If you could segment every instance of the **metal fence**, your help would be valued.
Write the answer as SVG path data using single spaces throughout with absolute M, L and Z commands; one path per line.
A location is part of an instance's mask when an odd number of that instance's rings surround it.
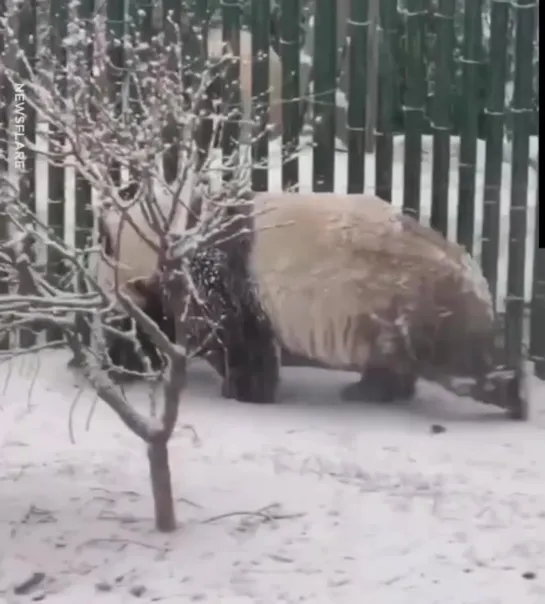
M 251 33 L 252 67 L 252 96 L 262 104 L 269 96 L 269 63 L 256 58 L 277 49 L 281 62 L 282 123 L 281 142 L 286 148 L 296 148 L 303 133 L 303 116 L 313 136 L 311 188 L 316 191 L 336 191 L 335 172 L 341 152 L 347 192 L 354 193 L 372 189 L 385 200 L 393 200 L 396 145 L 402 132 L 401 203 L 403 210 L 420 218 L 426 201 L 431 226 L 449 236 L 453 173 L 456 168 L 454 237 L 478 256 L 496 298 L 503 248 L 508 248 L 505 291 L 503 297 L 509 359 L 516 363 L 528 346 L 539 377 L 545 380 L 545 251 L 538 248 L 538 223 L 538 186 L 529 185 L 532 164 L 537 170 L 537 159 L 531 156 L 531 136 L 536 133 L 538 98 L 538 0 L 379 0 L 376 18 L 368 19 L 374 0 L 251 0 L 223 0 L 219 2 L 167 0 L 161 2 L 106 0 L 105 14 L 110 40 L 124 36 L 127 11 L 136 9 L 143 14 L 148 36 L 168 11 L 178 19 L 188 10 L 206 28 L 212 18 L 221 23 L 223 38 L 238 46 L 241 30 Z M 12 49 L 2 40 L 7 26 L 16 30 L 20 46 L 31 60 L 36 58 L 37 25 L 47 20 L 61 38 L 66 36 L 70 10 L 79 10 L 80 16 L 89 19 L 104 1 L 80 0 L 79 5 L 60 0 L 0 0 L 0 15 L 5 19 L 0 30 L 0 64 L 13 64 Z M 63 169 L 50 165 L 48 169 L 47 220 L 57 236 L 65 237 L 65 204 L 74 203 L 76 247 L 82 247 L 92 226 L 91 191 L 88 182 L 76 175 L 76 201 L 67 199 Z M 2 76 L 0 110 L 2 170 L 8 170 L 9 108 L 13 108 L 14 91 Z M 20 180 L 21 196 L 35 210 L 37 185 L 35 158 L 27 151 Z M 287 187 L 300 182 L 300 158 L 294 157 L 282 165 L 282 186 Z M 501 200 L 509 170 L 508 236 L 501 240 Z M 260 191 L 269 188 L 269 172 L 255 169 L 252 176 L 253 188 Z M 422 186 L 423 151 L 431 149 L 430 186 Z M 269 151 L 266 137 L 260 137 L 254 149 L 254 158 L 267 162 Z M 31 141 L 36 137 L 35 115 L 27 106 L 25 132 Z M 123 49 L 109 42 L 112 62 L 123 68 Z M 369 128 L 374 138 L 374 163 L 367 161 L 365 146 Z M 477 175 L 480 143 L 484 147 L 484 174 L 479 192 Z M 345 148 L 338 152 L 337 137 L 341 121 Z M 525 297 L 525 276 L 531 272 L 531 293 Z M 374 92 L 376 112 L 372 123 L 368 119 Z M 376 80 L 368 67 L 375 52 Z M 454 135 L 459 157 L 452 161 Z M 506 125 L 512 140 L 505 146 Z M 528 236 L 535 238 L 535 245 L 527 246 Z M 475 214 L 481 215 L 481 225 L 476 227 Z M 92 51 L 86 68 L 92 69 Z M 511 160 L 506 168 L 508 146 Z

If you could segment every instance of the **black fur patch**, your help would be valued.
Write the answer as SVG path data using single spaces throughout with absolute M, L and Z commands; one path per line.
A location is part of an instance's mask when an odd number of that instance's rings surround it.
M 158 372 L 164 365 L 164 359 L 145 331 L 136 323 L 136 339 L 141 349 L 140 353 L 132 342 L 114 335 L 109 335 L 108 354 L 112 364 L 115 368 L 114 372 L 120 376 L 125 372 L 135 378 L 146 371 L 143 355 L 148 359 L 152 370 Z M 155 322 L 164 334 L 173 342 L 175 337 L 174 317 L 164 314 L 160 299 L 154 297 L 147 300 L 142 310 L 151 320 Z M 126 316 L 116 321 L 112 326 L 122 332 L 130 332 L 132 325 L 131 317 Z
M 408 374 L 406 375 L 400 374 L 387 367 L 367 367 L 359 382 L 351 384 L 343 389 L 341 393 L 341 399 L 348 401 L 352 401 L 383 402 L 387 403 L 402 400 L 409 400 L 414 397 L 417 379 L 416 375 Z
M 192 257 L 188 270 L 200 299 L 193 301 L 187 328 L 192 340 L 192 345 L 197 347 L 206 342 L 202 355 L 208 359 L 224 379 L 222 391 L 224 395 L 245 402 L 263 403 L 274 402 L 278 383 L 279 365 L 276 350 L 274 333 L 268 317 L 264 314 L 248 275 L 244 246 L 235 245 L 228 251 L 213 247 L 200 250 Z M 178 314 L 180 310 L 177 306 L 183 291 L 173 272 L 169 282 L 164 283 L 169 309 Z

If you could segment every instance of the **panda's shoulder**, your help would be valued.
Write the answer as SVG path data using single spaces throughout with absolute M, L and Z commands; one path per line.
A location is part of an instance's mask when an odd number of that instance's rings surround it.
M 191 271 L 202 278 L 216 280 L 225 269 L 228 263 L 227 255 L 221 250 L 214 247 L 197 250 L 192 256 L 190 262 Z

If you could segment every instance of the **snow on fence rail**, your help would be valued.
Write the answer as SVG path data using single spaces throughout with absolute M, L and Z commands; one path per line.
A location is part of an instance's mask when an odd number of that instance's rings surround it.
M 538 248 L 538 138 L 531 135 L 535 120 L 537 3 L 533 0 L 502 2 L 442 0 L 426 3 L 422 0 L 380 0 L 377 22 L 367 19 L 372 0 L 315 0 L 312 18 L 312 61 L 301 47 L 301 13 L 308 3 L 297 0 L 254 0 L 250 3 L 233 1 L 221 5 L 222 38 L 242 54 L 244 75 L 239 81 L 252 101 L 252 115 L 258 119 L 260 133 L 267 131 L 269 116 L 280 115 L 280 137 L 274 138 L 278 128 L 252 142 L 252 154 L 262 167 L 253 168 L 251 180 L 254 190 L 279 189 L 296 185 L 305 190 L 358 192 L 370 189 L 465 245 L 480 260 L 507 325 L 508 357 L 518 364 L 528 344 L 538 377 L 545 379 L 545 251 Z M 103 46 L 116 70 L 110 72 L 121 92 L 125 58 L 122 38 L 130 33 L 126 23 L 138 21 L 143 39 L 162 27 L 161 19 L 189 19 L 207 41 L 219 36 L 208 28 L 212 2 L 194 0 L 184 14 L 180 0 L 131 1 L 128 13 L 120 0 L 65 2 L 61 0 L 0 0 L 0 65 L 19 67 L 24 81 L 21 52 L 34 64 L 42 45 L 54 45 L 57 59 L 70 67 L 69 38 L 71 12 L 88 22 L 89 51 L 87 64 L 77 67 L 91 73 Z M 60 236 L 80 249 L 86 246 L 93 228 L 93 192 L 83 176 L 66 166 L 54 166 L 25 148 L 24 140 L 47 143 L 22 87 L 15 90 L 2 70 L 0 102 L 0 169 L 17 178 L 21 198 Z M 373 155 L 365 152 L 368 100 L 375 87 L 378 95 Z M 380 45 L 376 79 L 368 71 L 369 39 Z M 288 151 L 304 143 L 308 126 L 312 132 L 308 148 L 284 161 Z M 457 135 L 453 136 L 452 109 L 455 83 L 457 92 Z M 248 28 L 241 43 L 241 9 L 248 10 Z M 340 114 L 344 120 L 343 150 L 339 151 L 337 139 Z M 163 159 L 167 181 L 176 163 L 172 157 Z M 403 133 L 397 135 L 396 117 L 402 109 Z M 513 130 L 510 143 L 505 136 L 507 117 Z M 483 106 L 482 69 L 487 73 Z M 524 322 L 529 320 L 529 340 L 524 335 Z M 400 91 L 399 72 L 404 73 L 404 90 Z M 281 112 L 271 104 L 283 98 Z M 7 283 L 0 283 L 0 294 L 7 291 Z M 461 38 L 455 25 L 463 22 Z M 513 30 L 513 44 L 505 44 Z M 339 91 L 343 77 L 347 90 Z M 375 26 L 381 35 L 370 36 Z M 512 91 L 509 108 L 506 91 Z M 400 23 L 403 42 L 400 54 Z M 233 134 L 241 135 L 235 123 Z M 482 27 L 485 10 L 487 27 Z

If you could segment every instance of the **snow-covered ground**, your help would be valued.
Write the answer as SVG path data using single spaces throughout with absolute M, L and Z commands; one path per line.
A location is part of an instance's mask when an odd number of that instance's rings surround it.
M 545 387 L 536 385 L 533 394 L 533 417 L 529 423 L 510 423 L 500 411 L 455 398 L 430 385 L 422 384 L 417 400 L 407 405 L 385 406 L 341 403 L 337 390 L 356 376 L 301 368 L 284 371 L 282 404 L 271 406 L 245 405 L 218 398 L 218 379 L 199 363 L 191 367 L 189 387 L 181 407 L 181 419 L 169 447 L 180 529 L 170 537 L 154 532 L 145 448 L 102 403 L 93 408 L 95 398 L 65 366 L 67 357 L 53 352 L 36 359 L 21 359 L 1 367 L 0 428 L 0 603 L 45 601 L 51 604 L 149 602 L 362 604 L 403 604 L 410 602 L 450 604 L 534 604 L 545 599 Z M 39 573 L 45 574 L 28 595 L 14 595 L 14 588 Z M 143 410 L 148 403 L 142 387 L 132 387 L 127 394 Z
M 532 604 L 545 600 L 545 384 L 536 381 L 531 384 L 532 419 L 527 423 L 510 423 L 499 410 L 454 397 L 428 384 L 422 384 L 416 401 L 398 406 L 346 404 L 338 400 L 338 390 L 356 376 L 318 370 L 284 369 L 281 405 L 255 406 L 219 399 L 217 378 L 197 362 L 190 370 L 190 384 L 181 406 L 181 417 L 170 447 L 180 529 L 170 537 L 154 532 L 145 448 L 101 402 L 67 368 L 63 353 L 49 353 L 0 366 L 0 604 L 36 601 L 65 604 L 78 601 L 117 604 L 128 602 L 209 602 L 225 604 L 268 604 L 304 602 L 315 604 L 402 604 L 409 602 L 451 604 Z M 500 272 L 505 280 L 510 168 L 507 160 L 504 167 Z M 429 214 L 431 171 L 430 139 L 424 139 L 422 197 L 424 220 Z M 527 295 L 529 299 L 536 175 L 530 170 Z M 403 138 L 395 138 L 394 204 L 401 205 Z M 346 191 L 346 154 L 337 153 L 336 190 Z M 279 150 L 271 145 L 271 188 L 280 189 Z M 476 206 L 482 206 L 484 145 L 479 144 Z M 311 184 L 311 150 L 299 160 L 303 190 Z M 457 189 L 457 143 L 454 138 L 450 202 L 455 209 Z M 148 398 L 143 386 L 129 389 L 130 401 L 144 409 Z M 45 210 L 46 171 L 40 167 L 38 207 Z M 38 584 L 26 595 L 16 595 L 13 590 L 34 575 Z M 374 189 L 374 159 L 367 159 L 367 188 Z M 74 204 L 67 204 L 68 238 L 72 237 Z M 450 229 L 452 234 L 457 211 L 452 209 Z

